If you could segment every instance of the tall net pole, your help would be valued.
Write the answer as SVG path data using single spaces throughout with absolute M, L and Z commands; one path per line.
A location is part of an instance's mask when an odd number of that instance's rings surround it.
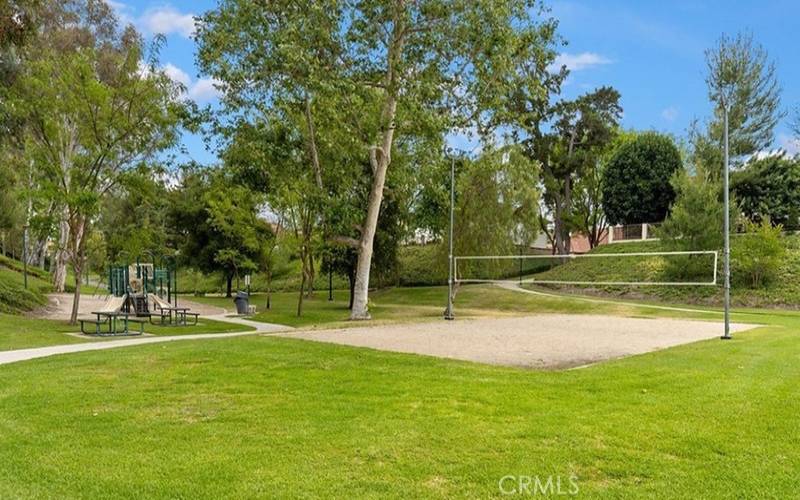
M 727 99 L 723 101 L 724 115 L 724 161 L 723 184 L 724 210 L 724 253 L 723 258 L 724 272 L 724 334 L 721 339 L 731 339 L 730 328 L 730 225 L 729 194 L 729 111 Z
M 448 293 L 448 298 L 447 307 L 444 314 L 444 319 L 449 320 L 455 319 L 453 308 L 454 267 L 454 247 L 453 243 L 454 227 L 454 202 L 455 180 L 454 168 L 455 162 L 455 158 L 451 156 L 451 164 L 450 175 L 451 179 L 450 188 L 450 208 L 449 239 L 449 252 L 448 256 L 449 264 Z

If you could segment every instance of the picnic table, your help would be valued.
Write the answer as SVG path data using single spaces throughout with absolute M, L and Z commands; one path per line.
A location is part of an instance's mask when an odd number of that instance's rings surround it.
M 144 322 L 137 318 L 131 318 L 128 313 L 120 311 L 96 311 L 91 313 L 95 315 L 96 319 L 80 319 L 81 328 L 81 332 L 88 335 L 108 336 L 129 335 L 143 335 Z M 139 332 L 131 332 L 129 326 L 131 322 L 139 324 Z M 87 332 L 85 328 L 85 323 L 90 323 L 95 325 L 95 330 L 92 332 Z M 109 325 L 107 330 L 102 330 L 102 325 Z M 120 321 L 122 326 L 120 327 Z
M 160 318 L 160 324 L 165 325 L 165 318 L 168 324 L 173 325 L 188 326 L 197 325 L 199 314 L 189 312 L 190 308 L 189 307 L 157 306 L 158 312 L 157 314 Z M 193 323 L 190 324 L 188 318 L 193 317 Z M 150 316 L 151 323 L 154 315 L 157 315 L 155 313 Z

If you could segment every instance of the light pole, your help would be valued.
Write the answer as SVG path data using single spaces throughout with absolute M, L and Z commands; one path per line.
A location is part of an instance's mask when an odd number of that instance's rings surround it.
M 727 340 L 732 338 L 730 332 L 730 225 L 729 194 L 729 100 L 723 91 L 722 95 L 724 120 L 724 165 L 723 178 L 724 222 L 723 226 L 724 236 L 724 250 L 723 263 L 724 267 L 723 271 L 724 277 L 724 334 L 721 338 Z
M 455 163 L 455 158 L 451 153 L 450 186 L 450 211 L 449 240 L 449 252 L 448 256 L 449 262 L 448 297 L 447 307 L 444 314 L 444 319 L 449 320 L 454 320 L 453 301 L 454 273 L 454 247 L 453 243 L 454 227 L 454 203 L 455 181 L 454 167 Z

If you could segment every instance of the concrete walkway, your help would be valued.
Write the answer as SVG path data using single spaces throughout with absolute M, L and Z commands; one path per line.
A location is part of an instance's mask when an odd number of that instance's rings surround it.
M 209 315 L 202 318 L 238 324 L 255 328 L 255 330 L 242 332 L 198 334 L 163 336 L 155 336 L 139 337 L 64 345 L 6 351 L 0 351 L 0 365 L 56 355 L 150 344 L 186 340 L 200 340 L 224 338 L 261 334 L 266 334 L 290 331 L 293 328 L 281 325 L 258 322 L 236 317 L 230 317 L 223 315 Z

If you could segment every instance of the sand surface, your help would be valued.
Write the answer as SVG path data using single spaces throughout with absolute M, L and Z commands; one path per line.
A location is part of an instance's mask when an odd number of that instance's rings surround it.
M 281 335 L 290 337 L 398 352 L 419 354 L 508 366 L 551 369 L 575 367 L 615 358 L 648 352 L 697 341 L 719 337 L 723 330 L 721 322 L 669 319 L 645 319 L 595 315 L 574 315 L 549 314 L 523 317 L 447 321 L 348 328 L 333 330 L 297 331 Z M 732 332 L 738 332 L 752 328 L 758 325 L 731 324 Z
M 48 295 L 49 304 L 28 314 L 33 317 L 57 320 L 69 320 L 73 301 L 73 294 L 62 294 L 54 293 Z M 84 317 L 90 316 L 90 313 L 101 309 L 109 296 L 103 295 L 82 295 L 80 299 L 79 308 L 79 316 Z M 225 314 L 226 310 L 213 306 L 185 300 L 182 296 L 178 298 L 180 307 L 190 307 L 191 311 L 206 316 Z M 232 301 L 230 309 L 234 308 Z

